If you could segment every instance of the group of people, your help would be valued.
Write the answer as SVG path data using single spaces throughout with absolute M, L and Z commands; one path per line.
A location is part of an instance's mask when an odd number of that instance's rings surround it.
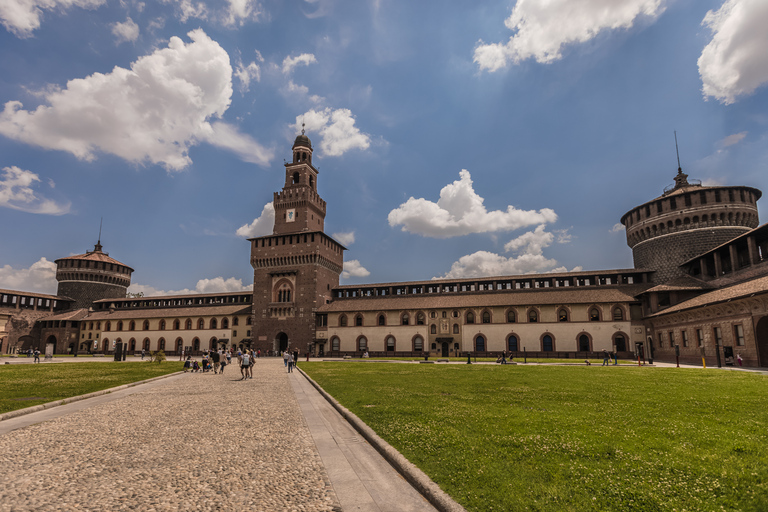
M 184 364 L 184 372 L 192 371 L 193 372 L 205 372 L 213 370 L 215 374 L 223 374 L 225 367 L 231 363 L 232 353 L 224 348 L 217 351 L 207 351 L 203 353 L 202 360 L 199 362 L 188 355 Z
M 501 355 L 499 355 L 496 362 L 502 364 L 507 364 L 507 353 L 506 351 L 502 351 Z M 509 357 L 509 361 L 512 361 L 513 357 L 511 352 L 510 351 Z
M 283 352 L 283 356 L 284 364 L 288 372 L 292 374 L 294 367 L 297 367 L 298 357 L 299 354 L 297 349 L 292 353 L 287 350 Z
M 217 351 L 207 351 L 203 353 L 202 360 L 199 362 L 190 355 L 187 356 L 184 363 L 184 372 L 205 372 L 213 370 L 214 374 L 223 374 L 226 366 L 232 363 L 232 357 L 236 356 L 241 372 L 241 380 L 253 379 L 253 367 L 256 359 L 261 357 L 261 351 L 248 349 L 244 350 L 237 350 L 235 353 L 234 348 L 229 350 L 225 349 L 221 349 Z M 281 353 L 288 372 L 292 372 L 297 365 L 299 353 L 297 349 L 293 352 L 285 351 Z
M 612 351 L 610 353 L 606 350 L 604 348 L 603 353 L 603 362 L 602 364 L 603 366 L 612 364 L 610 362 L 612 358 L 614 360 L 613 364 L 617 366 L 618 362 L 617 353 Z

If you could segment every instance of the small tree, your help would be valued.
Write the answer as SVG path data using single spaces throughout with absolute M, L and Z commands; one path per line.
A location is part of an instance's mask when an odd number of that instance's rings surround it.
M 153 361 L 158 363 L 159 364 L 166 360 L 166 356 L 163 350 L 159 350 L 154 352 L 150 352 L 150 361 Z

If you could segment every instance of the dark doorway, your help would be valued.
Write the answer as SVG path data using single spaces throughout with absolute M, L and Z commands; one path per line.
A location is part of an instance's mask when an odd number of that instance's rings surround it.
M 280 352 L 287 350 L 288 346 L 288 337 L 286 333 L 282 332 L 277 335 L 278 347 Z
M 441 346 L 442 350 L 441 355 L 443 357 L 449 357 L 449 343 L 447 342 L 443 342 Z
M 616 352 L 622 352 L 626 351 L 625 337 L 621 336 L 616 336 L 615 339 Z
M 582 352 L 589 352 L 590 348 L 589 337 L 586 335 L 581 335 L 579 338 L 579 351 Z
M 755 338 L 759 361 L 759 366 L 764 367 L 768 367 L 768 316 L 762 318 L 757 322 L 755 330 Z

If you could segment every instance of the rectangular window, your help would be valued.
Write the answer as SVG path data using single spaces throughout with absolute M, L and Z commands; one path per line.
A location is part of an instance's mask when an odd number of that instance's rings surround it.
M 736 345 L 739 346 L 744 346 L 745 344 L 744 337 L 744 333 L 743 326 L 740 324 L 736 324 L 738 325 L 734 325 L 734 332 L 736 340 Z
M 688 335 L 686 330 L 683 330 L 681 333 L 683 344 L 684 348 L 688 346 Z
M 703 333 L 701 329 L 697 329 L 696 332 L 697 337 L 697 341 L 698 347 L 703 347 Z
M 674 347 L 675 343 L 674 337 L 674 333 L 673 331 L 669 331 L 669 342 L 670 348 Z
M 661 333 L 658 333 L 658 338 L 659 348 L 663 347 L 663 333 L 659 332 Z
M 721 327 L 714 327 L 714 329 L 713 329 L 716 345 L 718 347 L 722 345 L 722 332 L 720 328 Z

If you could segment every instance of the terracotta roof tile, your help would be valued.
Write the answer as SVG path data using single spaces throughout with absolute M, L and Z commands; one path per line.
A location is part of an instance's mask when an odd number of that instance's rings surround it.
M 710 305 L 735 299 L 746 297 L 757 294 L 763 294 L 768 293 L 768 275 L 725 288 L 709 292 L 671 307 L 649 316 L 656 317 L 677 312 Z
M 233 305 L 217 305 L 176 308 L 171 307 L 153 308 L 134 308 L 116 309 L 112 312 L 107 310 L 90 313 L 87 318 L 93 320 L 132 319 L 159 318 L 181 318 L 205 316 L 246 315 L 250 314 L 250 305 L 237 304 Z

